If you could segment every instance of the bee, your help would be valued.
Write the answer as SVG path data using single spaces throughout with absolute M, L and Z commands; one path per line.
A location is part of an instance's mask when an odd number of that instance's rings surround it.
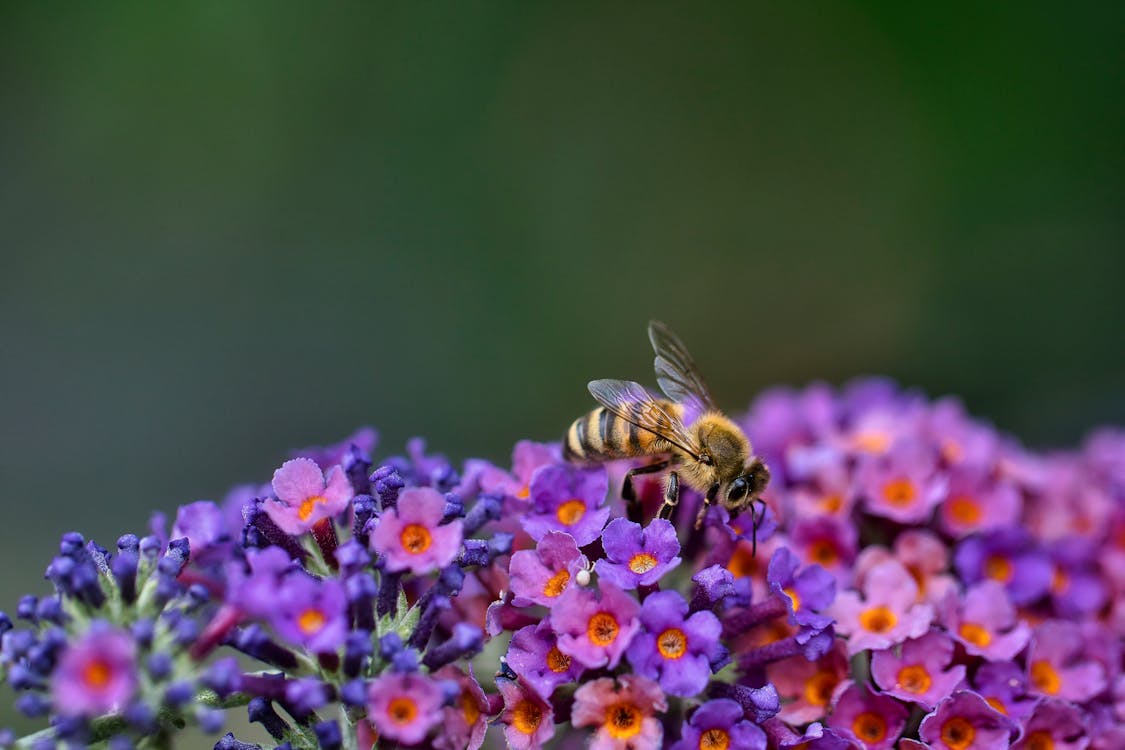
M 665 324 L 651 320 L 647 331 L 655 353 L 655 372 L 659 386 L 667 398 L 659 398 L 635 382 L 611 379 L 595 380 L 588 384 L 589 393 L 602 405 L 572 422 L 564 441 L 563 456 L 572 463 L 588 464 L 644 456 L 657 456 L 660 460 L 627 472 L 621 494 L 628 505 L 630 517 L 637 521 L 640 510 L 633 486 L 634 476 L 665 471 L 664 503 L 657 515 L 669 520 L 678 505 L 680 482 L 703 494 L 704 500 L 693 525 L 699 530 L 708 509 L 718 501 L 733 516 L 760 502 L 770 476 L 767 465 L 752 453 L 751 444 L 741 429 L 717 408 L 689 352 L 679 338 Z M 756 529 L 762 518 L 754 517 L 756 547 Z

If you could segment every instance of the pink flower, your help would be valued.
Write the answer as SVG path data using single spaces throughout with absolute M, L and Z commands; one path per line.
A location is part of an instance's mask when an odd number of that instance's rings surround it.
M 1030 631 L 1026 622 L 1020 620 L 1003 585 L 993 580 L 986 580 L 970 588 L 963 598 L 951 591 L 941 606 L 941 622 L 954 638 L 961 643 L 969 654 L 981 656 L 991 661 L 1007 661 L 1015 657 L 1028 642 Z
M 445 499 L 440 493 L 430 487 L 415 487 L 404 490 L 400 495 L 394 508 L 383 512 L 370 539 L 370 545 L 373 550 L 383 556 L 388 570 L 392 572 L 408 570 L 416 574 L 425 574 L 451 563 L 459 555 L 462 539 L 462 520 L 456 519 L 447 524 L 441 524 L 445 509 Z
M 128 633 L 100 621 L 94 623 L 84 638 L 64 651 L 51 677 L 52 702 L 60 714 L 72 716 L 93 716 L 119 710 L 131 699 L 137 687 L 136 658 L 136 646 Z
M 536 691 L 527 687 L 520 682 L 507 679 L 497 679 L 496 684 L 503 698 L 504 708 L 499 718 L 500 723 L 504 725 L 504 734 L 510 748 L 517 750 L 537 750 L 554 735 L 555 727 L 552 707 Z
M 855 591 L 840 592 L 828 612 L 837 619 L 837 632 L 848 636 L 848 652 L 850 656 L 866 649 L 884 649 L 910 638 L 919 637 L 927 631 L 933 619 L 933 610 L 930 605 L 917 603 L 917 586 L 911 576 L 901 564 L 894 560 L 889 560 L 875 566 L 865 578 L 862 597 Z
M 661 746 L 663 735 L 662 725 L 653 714 L 667 710 L 667 703 L 659 686 L 651 680 L 633 675 L 619 677 L 617 685 L 612 678 L 600 678 L 582 685 L 575 693 L 575 701 L 571 719 L 574 726 L 592 726 L 597 727 L 589 750 L 655 750 Z
M 442 729 L 434 740 L 434 747 L 440 750 L 478 750 L 483 743 L 488 723 L 489 705 L 486 697 L 480 686 L 471 674 L 466 674 L 459 668 L 453 665 L 447 665 L 433 674 L 435 678 L 455 681 L 461 690 L 452 706 L 447 706 L 442 709 Z
M 321 519 L 333 517 L 343 512 L 353 495 L 353 489 L 341 467 L 333 466 L 325 476 L 315 461 L 308 458 L 297 458 L 285 462 L 274 474 L 272 486 L 277 499 L 271 498 L 265 502 L 264 508 L 272 521 L 284 532 L 291 535 L 297 535 L 308 531 Z
M 611 669 L 615 668 L 640 627 L 639 615 L 640 607 L 631 596 L 612 584 L 602 583 L 600 587 L 601 598 L 587 588 L 575 587 L 566 591 L 552 608 L 550 618 L 551 626 L 558 635 L 558 649 L 585 666 L 591 668 L 607 666 Z
M 1083 642 L 1081 630 L 1077 624 L 1060 621 L 1048 621 L 1035 628 L 1027 659 L 1031 693 L 1081 703 L 1100 693 L 1106 686 L 1105 670 L 1099 662 L 1083 659 Z
M 867 510 L 872 514 L 903 523 L 919 523 L 928 519 L 934 507 L 946 496 L 947 482 L 944 476 L 935 472 L 936 466 L 928 445 L 915 442 L 907 442 L 898 445 L 886 455 L 879 458 L 869 459 L 860 466 L 857 476 L 864 496 Z
M 976 532 L 992 529 L 1012 524 L 1018 520 L 1023 504 L 1018 490 L 1013 483 L 1002 479 L 997 480 L 982 472 L 956 471 L 951 474 L 948 496 L 940 507 L 938 516 L 945 531 L 957 538 Z
M 949 565 L 949 556 L 947 547 L 937 536 L 925 530 L 909 529 L 898 535 L 890 551 L 883 547 L 873 546 L 865 548 L 856 560 L 856 579 L 861 584 L 868 571 L 876 565 L 889 559 L 895 559 L 903 565 L 914 579 L 918 587 L 919 600 L 936 605 L 943 601 L 947 593 L 957 589 L 956 579 L 945 572 Z
M 410 745 L 420 743 L 430 730 L 441 721 L 443 697 L 440 687 L 431 678 L 416 674 L 384 674 L 371 682 L 368 688 L 367 716 L 378 731 L 379 735 Z
M 867 750 L 890 750 L 905 727 L 908 712 L 903 706 L 891 698 L 874 693 L 868 686 L 861 687 L 849 682 L 838 696 L 827 724 Z
M 809 661 L 802 655 L 791 657 L 767 665 L 767 675 L 778 691 L 780 697 L 790 701 L 783 704 L 778 717 L 794 726 L 824 719 L 836 689 L 848 676 L 848 664 L 842 642 L 836 642 L 825 656 L 816 661 Z
M 939 704 L 936 710 L 924 718 L 919 729 L 919 736 L 935 750 L 1006 750 L 1009 746 L 1010 733 L 1017 727 L 1012 721 L 989 706 L 981 696 L 971 691 L 959 691 Z
M 965 676 L 965 667 L 961 665 L 949 666 L 953 656 L 954 644 L 948 636 L 934 629 L 919 638 L 906 641 L 901 648 L 901 654 L 896 654 L 894 649 L 878 651 L 872 655 L 871 672 L 875 681 L 884 692 L 901 700 L 917 703 L 929 710 L 951 694 Z

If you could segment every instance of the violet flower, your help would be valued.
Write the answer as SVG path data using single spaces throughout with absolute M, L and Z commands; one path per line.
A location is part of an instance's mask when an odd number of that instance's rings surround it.
M 462 522 L 458 519 L 442 525 L 446 504 L 444 497 L 433 488 L 419 487 L 403 490 L 394 508 L 384 512 L 380 517 L 370 538 L 371 548 L 383 558 L 387 571 L 394 572 L 408 570 L 415 574 L 426 574 L 451 563 L 457 557 L 462 540 Z
M 669 521 L 659 518 L 653 519 L 646 528 L 621 517 L 611 522 L 602 533 L 602 542 L 606 557 L 596 563 L 595 569 L 599 577 L 624 589 L 632 589 L 655 584 L 665 573 L 679 565 L 681 559 L 678 555 L 680 546 L 675 529 Z
M 712 612 L 705 610 L 688 615 L 688 603 L 676 591 L 662 591 L 648 595 L 641 608 L 639 618 L 643 627 L 629 645 L 627 652 L 628 660 L 638 675 L 659 681 L 661 688 L 671 695 L 687 697 L 699 694 L 707 684 L 712 671 L 711 666 L 724 652 L 720 642 L 722 627 L 718 619 Z

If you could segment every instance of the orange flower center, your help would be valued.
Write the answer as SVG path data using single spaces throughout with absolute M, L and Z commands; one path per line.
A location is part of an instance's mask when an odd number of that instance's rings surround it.
M 930 674 L 924 666 L 919 664 L 902 667 L 899 671 L 896 678 L 899 687 L 909 692 L 920 694 L 925 693 L 932 686 L 932 679 Z
M 518 731 L 524 734 L 529 735 L 534 734 L 542 720 L 542 710 L 538 705 L 529 700 L 522 700 L 515 705 L 512 715 L 512 726 Z
M 568 571 L 564 569 L 549 578 L 544 587 L 543 594 L 548 597 L 557 597 L 564 591 L 570 580 L 570 575 Z
M 809 548 L 809 559 L 813 562 L 828 567 L 835 565 L 839 559 L 839 553 L 835 545 L 831 540 L 825 539 L 821 539 L 812 543 Z
M 880 742 L 885 739 L 887 731 L 886 721 L 880 716 L 871 712 L 865 712 L 858 715 L 853 722 L 852 729 L 856 737 L 865 743 L 872 744 Z
M 705 731 L 701 734 L 698 746 L 699 750 L 727 750 L 730 746 L 731 740 L 730 736 L 725 730 L 714 728 Z
M 1038 690 L 1049 695 L 1053 695 L 1058 693 L 1061 687 L 1061 679 L 1054 667 L 1047 661 L 1042 660 L 1031 663 L 1030 674 L 1031 680 Z
M 951 439 L 946 439 L 941 443 L 940 450 L 943 457 L 948 463 L 953 464 L 959 463 L 965 453 L 962 447 L 958 442 Z
M 917 491 L 914 485 L 910 480 L 904 478 L 900 478 L 888 482 L 884 485 L 882 490 L 884 499 L 888 504 L 898 507 L 905 507 L 911 505 L 915 500 L 917 496 Z
M 958 524 L 965 526 L 974 526 L 978 524 L 983 516 L 981 506 L 972 498 L 967 496 L 958 496 L 949 501 L 948 512 L 951 519 Z
M 467 690 L 462 692 L 460 699 L 460 706 L 466 723 L 471 727 L 476 724 L 481 715 L 480 708 L 474 696 Z
M 726 566 L 735 578 L 752 577 L 757 571 L 757 561 L 748 546 L 740 543 L 734 550 Z
M 1067 587 L 1069 583 L 1069 578 L 1065 571 L 1060 567 L 1056 567 L 1052 576 L 1051 591 L 1056 594 L 1061 594 Z
M 815 706 L 825 706 L 829 703 L 832 693 L 839 681 L 834 672 L 821 670 L 812 675 L 805 683 L 803 694 L 806 701 Z
M 876 454 L 881 454 L 885 452 L 890 444 L 890 436 L 883 432 L 873 431 L 870 431 L 856 434 L 853 439 L 853 443 L 858 450 L 869 453 Z
M 388 705 L 387 713 L 390 719 L 395 723 L 401 725 L 406 725 L 412 723 L 416 718 L 418 714 L 418 707 L 414 700 L 408 697 L 401 696 L 392 699 Z
M 782 592 L 789 600 L 794 611 L 798 610 L 800 607 L 801 601 L 797 592 L 791 587 L 786 587 Z
M 864 629 L 874 633 L 884 633 L 894 628 L 897 623 L 897 615 L 890 609 L 884 606 L 871 607 L 860 614 L 860 624 Z
M 1006 716 L 1008 712 L 1004 703 L 996 696 L 986 697 L 985 699 L 989 706 L 998 712 Z
M 645 553 L 638 553 L 633 556 L 628 563 L 628 567 L 631 572 L 638 575 L 646 573 L 655 568 L 658 563 L 657 559 L 652 555 Z
M 657 646 L 660 653 L 665 659 L 679 659 L 685 654 L 687 645 L 687 639 L 682 630 L 675 628 L 670 628 L 663 631 L 657 638 Z
M 432 544 L 433 539 L 431 533 L 425 526 L 418 524 L 410 524 L 404 527 L 400 535 L 400 539 L 403 549 L 410 554 L 420 554 L 426 551 Z
M 586 512 L 586 505 L 583 501 L 576 499 L 571 499 L 561 504 L 557 509 L 556 514 L 559 521 L 564 525 L 571 526 L 579 522 Z
M 1050 732 L 1043 730 L 1039 730 L 1028 735 L 1025 741 L 1025 746 L 1026 750 L 1054 750 L 1055 744 Z
M 82 678 L 85 685 L 91 688 L 104 688 L 110 681 L 112 674 L 112 669 L 106 661 L 96 658 L 86 664 L 82 672 Z
M 326 622 L 326 618 L 323 612 L 314 608 L 308 608 L 301 612 L 297 621 L 298 627 L 303 634 L 310 635 L 320 631 L 324 626 Z
M 975 737 L 975 730 L 971 723 L 962 717 L 953 717 L 942 724 L 941 739 L 952 750 L 964 750 L 972 744 Z
M 640 732 L 643 717 L 638 707 L 632 703 L 620 702 L 609 706 L 606 711 L 605 728 L 613 739 L 626 739 L 636 735 Z
M 843 508 L 843 498 L 837 494 L 832 494 L 822 497 L 819 504 L 827 513 L 837 513 Z
M 563 653 L 556 647 L 552 647 L 546 657 L 546 665 L 553 673 L 561 673 L 565 672 L 569 669 L 571 662 L 571 658 L 567 655 Z
M 307 521 L 311 516 L 317 504 L 323 504 L 327 500 L 322 496 L 318 495 L 307 498 L 303 500 L 298 508 L 298 516 L 301 521 Z
M 978 624 L 970 622 L 964 622 L 959 627 L 958 631 L 963 639 L 981 648 L 987 647 L 991 643 L 992 637 L 991 633 L 986 629 Z
M 1011 580 L 1013 573 L 1013 565 L 1009 559 L 1000 555 L 994 555 L 986 559 L 984 566 L 984 572 L 987 577 L 1003 583 L 1006 583 Z
M 520 499 L 525 499 L 529 498 L 530 494 L 530 489 L 529 485 L 525 485 L 516 493 L 516 497 Z
M 587 634 L 590 641 L 597 646 L 607 646 L 615 641 L 619 631 L 619 624 L 613 616 L 604 612 L 597 612 L 588 622 Z

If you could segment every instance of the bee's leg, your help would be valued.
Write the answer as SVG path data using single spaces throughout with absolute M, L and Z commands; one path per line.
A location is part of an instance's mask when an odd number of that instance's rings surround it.
M 717 496 L 719 489 L 719 485 L 715 483 L 708 491 L 705 496 L 702 504 L 697 514 L 694 526 L 696 530 L 700 529 L 707 511 L 714 502 Z
M 679 501 L 679 478 L 677 472 L 671 471 L 668 476 L 664 496 L 664 503 L 661 507 L 658 513 L 658 517 L 666 520 L 670 520 L 678 505 Z
M 627 515 L 630 520 L 636 523 L 642 523 L 643 517 L 641 506 L 637 499 L 632 480 L 634 476 L 659 472 L 668 467 L 669 461 L 666 460 L 632 469 L 625 475 L 622 488 L 622 497 L 626 504 Z
M 756 556 L 757 534 L 758 527 L 764 519 L 767 507 L 765 501 L 757 497 L 751 507 L 752 527 L 752 556 Z M 761 503 L 761 508 L 760 512 L 755 512 L 753 505 L 757 503 Z

